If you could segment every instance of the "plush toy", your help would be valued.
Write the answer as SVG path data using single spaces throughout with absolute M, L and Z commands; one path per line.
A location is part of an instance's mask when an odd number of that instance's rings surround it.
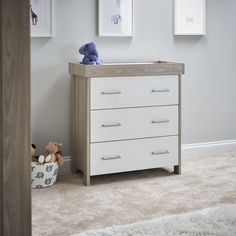
M 32 161 L 36 161 L 37 159 L 37 149 L 35 144 L 31 144 L 31 155 Z
M 85 56 L 83 58 L 81 64 L 93 65 L 98 64 L 103 64 L 102 60 L 100 59 L 96 48 L 96 44 L 93 42 L 89 43 L 88 43 L 80 47 L 79 52 L 81 54 Z
M 49 142 L 47 146 L 46 147 L 45 155 L 40 155 L 38 159 L 38 162 L 42 164 L 42 163 L 55 162 L 56 162 L 56 160 L 61 167 L 64 163 L 64 158 L 62 156 L 62 151 L 61 153 L 60 149 L 62 145 L 61 143 L 53 142 Z

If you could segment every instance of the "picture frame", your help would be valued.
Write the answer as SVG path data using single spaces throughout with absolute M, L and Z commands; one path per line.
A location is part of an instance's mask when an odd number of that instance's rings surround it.
M 30 3 L 30 17 L 31 33 L 31 37 L 53 37 L 52 18 L 52 0 L 31 0 Z
M 174 5 L 174 34 L 177 35 L 206 35 L 206 0 L 175 0 Z
M 109 36 L 132 37 L 133 35 L 133 0 L 98 0 L 98 35 L 101 36 Z

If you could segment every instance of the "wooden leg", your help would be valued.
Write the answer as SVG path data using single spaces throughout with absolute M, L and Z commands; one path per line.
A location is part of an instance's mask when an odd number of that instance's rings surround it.
M 84 184 L 87 186 L 91 185 L 90 184 L 90 176 L 89 176 L 85 174 L 84 175 Z
M 175 166 L 174 167 L 174 173 L 179 174 L 181 174 L 181 166 L 179 165 Z

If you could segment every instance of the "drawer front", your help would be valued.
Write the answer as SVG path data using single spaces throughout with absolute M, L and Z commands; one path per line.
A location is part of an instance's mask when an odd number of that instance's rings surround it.
M 171 136 L 173 137 L 152 138 L 148 139 L 130 140 L 124 141 L 110 142 L 91 144 L 90 145 L 91 150 L 90 155 L 90 167 L 91 175 L 97 175 L 120 172 L 136 170 L 156 168 L 161 167 L 170 167 L 178 164 L 178 136 Z
M 155 107 L 133 108 L 124 109 L 104 110 L 95 110 L 91 111 L 91 142 L 98 142 L 127 139 L 140 138 L 160 136 L 173 135 L 178 135 L 178 106 L 165 106 L 163 107 Z
M 177 76 L 149 76 L 144 77 L 117 77 L 95 78 L 91 78 L 91 109 L 100 109 L 113 108 L 132 107 L 148 106 L 163 105 L 169 105 L 178 104 L 178 81 Z

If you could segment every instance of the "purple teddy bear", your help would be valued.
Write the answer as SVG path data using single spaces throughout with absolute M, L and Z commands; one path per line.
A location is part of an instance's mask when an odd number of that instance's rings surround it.
M 96 44 L 94 42 L 88 43 L 80 47 L 79 52 L 81 54 L 85 56 L 83 58 L 81 64 L 93 65 L 98 64 L 103 64 L 102 60 L 99 58 L 98 53 L 96 48 Z

